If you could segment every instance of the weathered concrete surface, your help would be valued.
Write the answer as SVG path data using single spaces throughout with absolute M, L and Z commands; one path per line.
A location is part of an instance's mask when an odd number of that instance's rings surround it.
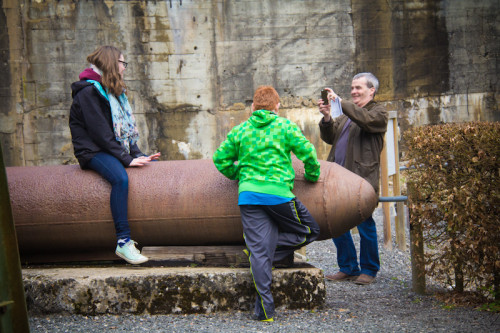
M 326 160 L 328 147 L 320 141 L 317 126 L 320 116 L 315 105 L 323 86 L 333 87 L 342 98 L 349 98 L 351 76 L 359 71 L 371 71 L 379 77 L 381 85 L 377 98 L 397 113 L 402 132 L 410 127 L 443 122 L 482 121 L 500 121 L 498 96 L 499 56 L 499 0 L 470 1 L 466 0 L 333 0 L 302 1 L 296 0 L 125 1 L 120 0 L 73 1 L 69 0 L 0 0 L 0 65 L 4 79 L 0 84 L 0 133 L 7 166 L 75 164 L 68 125 L 69 108 L 71 104 L 70 85 L 86 66 L 85 57 L 100 44 L 114 44 L 120 48 L 129 64 L 125 74 L 129 95 L 141 134 L 139 145 L 145 152 L 161 151 L 165 160 L 209 158 L 231 127 L 247 119 L 254 90 L 258 85 L 271 84 L 280 92 L 283 116 L 300 123 L 301 128 L 318 149 L 318 157 Z
M 255 291 L 251 275 L 248 268 L 180 267 L 173 268 L 125 266 L 107 267 L 45 268 L 23 268 L 23 276 L 29 314 L 65 313 L 90 315 L 134 313 L 132 314 L 205 313 L 224 311 L 249 310 L 253 308 Z M 313 309 L 320 308 L 324 305 L 326 293 L 323 272 L 317 268 L 305 264 L 300 268 L 274 269 L 272 290 L 277 308 L 302 309 Z

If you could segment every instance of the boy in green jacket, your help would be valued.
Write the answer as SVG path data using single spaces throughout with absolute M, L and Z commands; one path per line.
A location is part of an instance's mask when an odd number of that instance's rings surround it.
M 320 228 L 307 209 L 295 196 L 292 192 L 295 176 L 290 153 L 292 152 L 304 163 L 306 179 L 316 183 L 320 174 L 320 167 L 314 146 L 306 139 L 296 124 L 287 119 L 277 116 L 279 105 L 279 95 L 273 87 L 263 85 L 255 91 L 252 107 L 252 116 L 245 122 L 233 128 L 213 156 L 214 164 L 221 173 L 230 179 L 239 181 L 239 193 L 238 204 L 240 208 L 245 241 L 250 263 L 250 267 L 257 293 L 254 313 L 259 321 L 273 321 L 275 309 L 271 289 L 273 262 L 288 262 L 289 266 L 293 265 L 294 251 L 314 241 L 319 235 Z

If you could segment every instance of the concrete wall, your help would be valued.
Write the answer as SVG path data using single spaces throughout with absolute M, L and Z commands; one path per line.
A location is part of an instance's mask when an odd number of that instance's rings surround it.
M 382 81 L 377 99 L 387 104 L 388 109 L 397 111 L 401 130 L 425 124 L 476 120 L 499 121 L 498 103 L 499 5 L 497 0 L 470 1 L 466 0 L 375 0 L 371 1 L 351 0 L 239 0 L 94 1 L 50 0 L 0 0 L 0 66 L 3 76 L 0 85 L 0 136 L 7 165 L 75 164 L 68 125 L 71 96 L 70 85 L 87 65 L 84 58 L 99 45 L 110 44 L 120 48 L 129 64 L 125 74 L 129 95 L 141 133 L 140 146 L 146 153 L 161 151 L 164 159 L 188 159 L 209 158 L 230 129 L 247 118 L 254 90 L 259 84 L 275 85 L 282 98 L 282 115 L 298 123 L 306 135 L 317 147 L 320 158 L 326 158 L 329 147 L 320 142 L 317 126 L 320 116 L 315 103 L 323 86 L 330 86 L 344 98 L 349 98 L 351 76 L 360 71 L 372 71 Z

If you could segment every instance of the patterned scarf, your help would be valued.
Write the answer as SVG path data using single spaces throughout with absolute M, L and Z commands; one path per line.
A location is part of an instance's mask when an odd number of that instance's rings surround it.
M 98 81 L 90 80 L 86 80 L 93 84 L 98 90 L 110 103 L 113 126 L 114 133 L 117 141 L 125 148 L 128 153 L 130 153 L 130 146 L 138 142 L 139 136 L 134 117 L 127 96 L 123 92 L 118 98 L 113 94 L 107 93 Z

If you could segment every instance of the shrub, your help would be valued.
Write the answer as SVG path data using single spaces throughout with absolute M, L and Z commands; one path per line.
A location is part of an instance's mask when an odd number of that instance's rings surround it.
M 500 169 L 499 161 L 500 153 L 500 123 L 474 122 L 475 123 L 449 124 L 412 128 L 403 134 L 407 145 L 407 157 L 411 165 L 416 167 L 406 171 L 410 217 L 412 225 L 418 225 L 422 228 L 425 252 L 426 275 L 458 292 L 471 291 L 495 297 L 495 302 L 499 301 L 500 263 L 499 183 Z

